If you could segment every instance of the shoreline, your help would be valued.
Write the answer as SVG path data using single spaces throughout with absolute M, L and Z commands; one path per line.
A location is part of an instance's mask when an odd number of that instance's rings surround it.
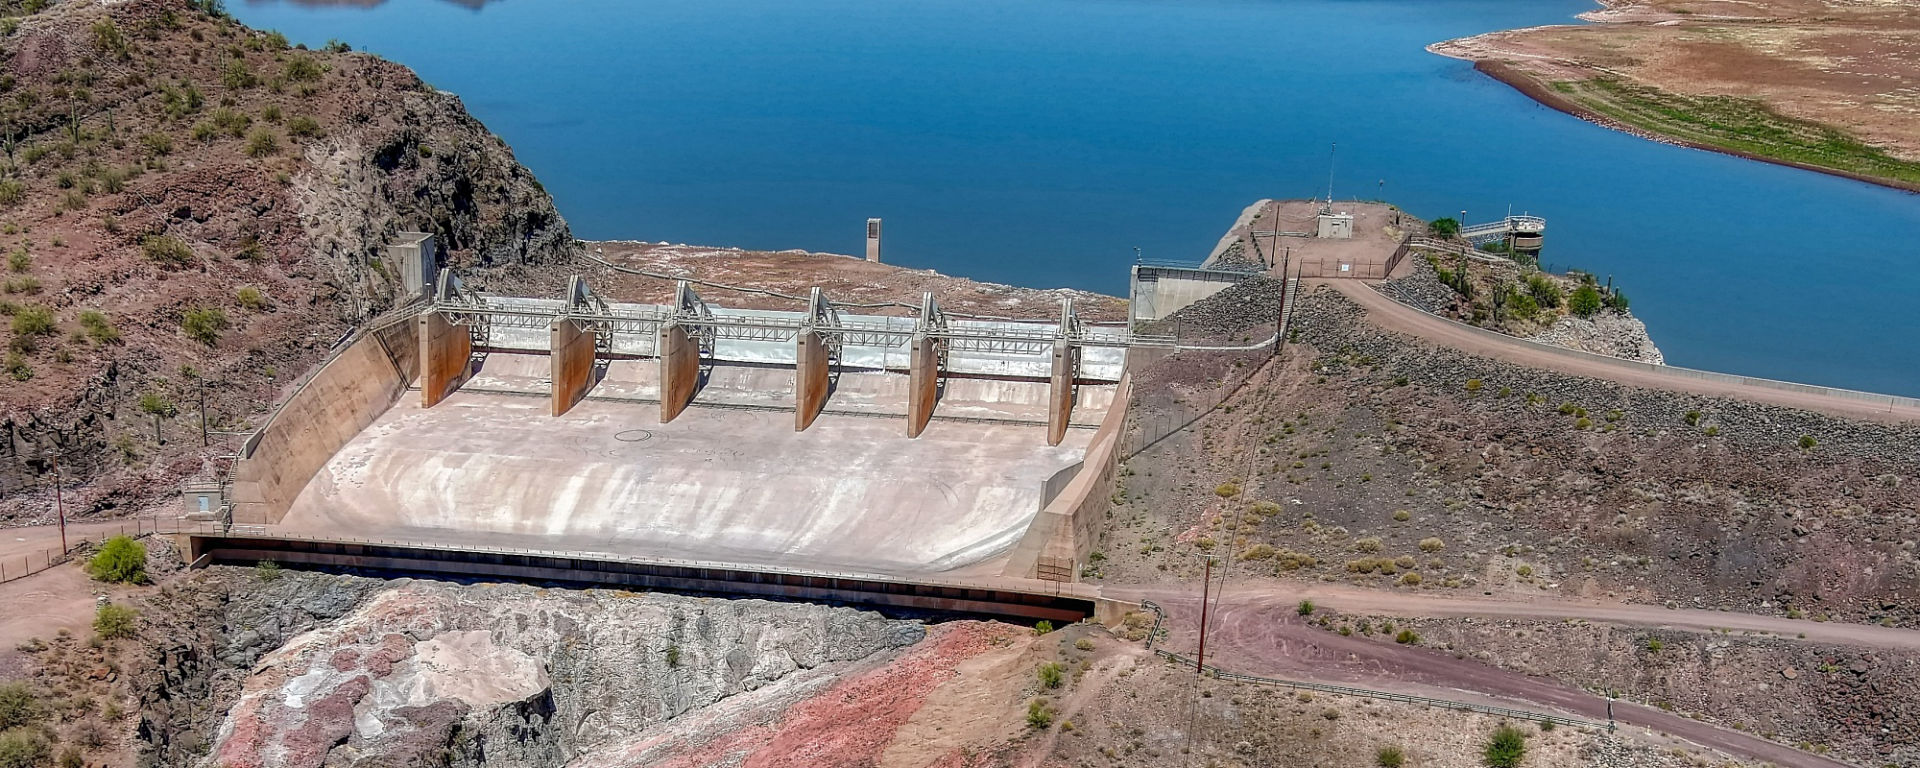
M 1453 55 L 1434 51 L 1438 55 L 1471 61 L 1475 70 L 1514 89 L 1539 104 L 1594 124 L 1644 139 L 1670 145 L 1713 152 L 1748 160 L 1825 174 L 1911 194 L 1920 194 L 1920 184 L 1773 157 L 1670 136 L 1627 125 L 1593 111 L 1557 94 L 1551 89 L 1507 62 Z

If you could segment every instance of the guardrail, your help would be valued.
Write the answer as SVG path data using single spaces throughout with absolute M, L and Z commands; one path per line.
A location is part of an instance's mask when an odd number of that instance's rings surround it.
M 1270 678 L 1225 671 L 1213 665 L 1202 665 L 1203 669 L 1218 679 L 1231 680 L 1292 689 L 1361 697 L 1419 705 L 1449 710 L 1470 712 L 1565 726 L 1613 731 L 1616 726 L 1614 720 L 1604 723 L 1523 710 L 1383 691 L 1276 678 Z M 1162 649 L 1154 649 L 1155 654 L 1173 663 L 1194 666 L 1194 659 Z

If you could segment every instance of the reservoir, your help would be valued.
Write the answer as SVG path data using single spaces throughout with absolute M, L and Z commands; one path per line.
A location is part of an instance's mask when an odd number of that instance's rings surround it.
M 1920 197 L 1847 180 L 1637 139 L 1547 109 L 1461 63 L 1425 52 L 1427 43 L 1499 29 L 1568 22 L 1595 5 L 1583 0 L 899 0 L 397 0 L 345 3 L 240 0 L 229 9 L 244 22 L 316 47 L 334 38 L 412 67 L 433 86 L 457 93 L 542 181 L 579 237 L 861 253 L 867 217 L 885 218 L 887 262 L 978 279 L 1040 287 L 1070 286 L 1121 295 L 1137 249 L 1150 259 L 1197 261 L 1253 199 L 1327 195 L 1330 163 L 1335 198 L 1387 199 L 1424 218 L 1460 215 L 1475 223 L 1523 210 L 1549 219 L 1544 262 L 1614 277 L 1672 365 L 1920 396 Z

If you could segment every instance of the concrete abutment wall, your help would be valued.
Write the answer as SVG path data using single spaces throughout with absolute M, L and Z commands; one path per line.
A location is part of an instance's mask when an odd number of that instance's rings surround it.
M 1077 580 L 1079 565 L 1085 562 L 1097 538 L 1108 507 L 1117 472 L 1131 395 L 1131 375 L 1123 375 L 1114 392 L 1113 401 L 1087 450 L 1079 470 L 1062 491 L 1051 499 L 1036 517 L 1011 554 L 1001 576 L 1069 582 Z
M 403 397 L 419 371 L 418 323 L 415 317 L 405 316 L 364 332 L 327 362 L 278 409 L 234 469 L 233 521 L 244 524 L 278 524 L 306 485 L 337 451 Z

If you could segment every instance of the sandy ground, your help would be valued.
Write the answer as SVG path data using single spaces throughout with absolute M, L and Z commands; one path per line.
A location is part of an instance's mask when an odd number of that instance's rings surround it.
M 1354 281 L 1333 280 L 1325 282 L 1367 311 L 1367 320 L 1379 327 L 1416 336 L 1452 349 L 1532 367 L 1609 380 L 1628 385 L 1718 397 L 1727 397 L 1830 414 L 1847 418 L 1901 423 L 1920 421 L 1920 408 L 1880 404 L 1832 396 L 1690 378 L 1676 373 L 1645 369 L 1633 363 L 1598 357 L 1571 357 L 1543 351 L 1517 340 L 1494 339 L 1479 335 L 1456 323 L 1399 304 L 1368 285 Z
M 1671 92 L 1695 96 L 1722 95 L 1758 99 L 1784 114 L 1837 127 L 1909 159 L 1920 156 L 1920 4 L 1907 0 L 1852 2 L 1844 0 L 1645 0 L 1605 0 L 1608 8 L 1581 17 L 1596 24 L 1553 26 L 1498 32 L 1431 45 L 1435 53 L 1480 62 L 1506 81 L 1516 77 L 1538 84 L 1603 77 L 1623 77 Z M 1536 88 L 1522 87 L 1537 99 L 1548 94 Z
M 588 400 L 558 419 L 549 415 L 545 398 L 462 391 L 430 410 L 407 397 L 336 454 L 296 501 L 283 525 L 304 532 L 374 538 L 456 540 L 484 544 L 887 574 L 971 574 L 1015 545 L 1039 510 L 1046 480 L 1079 459 L 1092 432 L 1072 429 L 1064 445 L 1048 447 L 1043 426 L 939 421 L 918 439 L 907 438 L 901 420 L 826 413 L 806 432 L 794 432 L 792 412 L 695 407 L 663 426 L 656 405 Z
M 1443 651 L 1395 643 L 1390 637 L 1344 636 L 1311 625 L 1297 615 L 1291 594 L 1229 590 L 1209 618 L 1208 660 L 1226 669 L 1244 673 L 1354 685 L 1436 697 L 1549 709 L 1596 720 L 1605 720 L 1610 706 L 1605 698 L 1556 681 L 1499 669 Z M 1811 768 L 1840 768 L 1847 764 L 1777 744 L 1746 733 L 1724 729 L 1661 710 L 1615 701 L 1610 708 L 1615 719 L 1623 725 L 1675 736 L 1700 745 L 1781 765 Z M 1197 645 L 1199 595 L 1189 587 L 1144 589 L 1131 593 L 1154 600 L 1168 611 L 1172 631 L 1166 647 L 1192 654 Z
M 81 636 L 90 631 L 98 593 L 116 597 L 136 592 L 134 588 L 103 585 L 90 579 L 78 562 L 56 566 L 0 585 L 0 604 L 8 608 L 0 614 L 0 673 L 13 670 L 20 657 L 15 647 L 33 638 L 47 638 L 64 629 Z M 18 568 L 41 568 L 48 558 L 57 556 L 61 542 L 58 526 L 34 526 L 0 530 L 0 558 Z M 131 523 L 78 523 L 67 525 L 69 543 L 115 534 Z

